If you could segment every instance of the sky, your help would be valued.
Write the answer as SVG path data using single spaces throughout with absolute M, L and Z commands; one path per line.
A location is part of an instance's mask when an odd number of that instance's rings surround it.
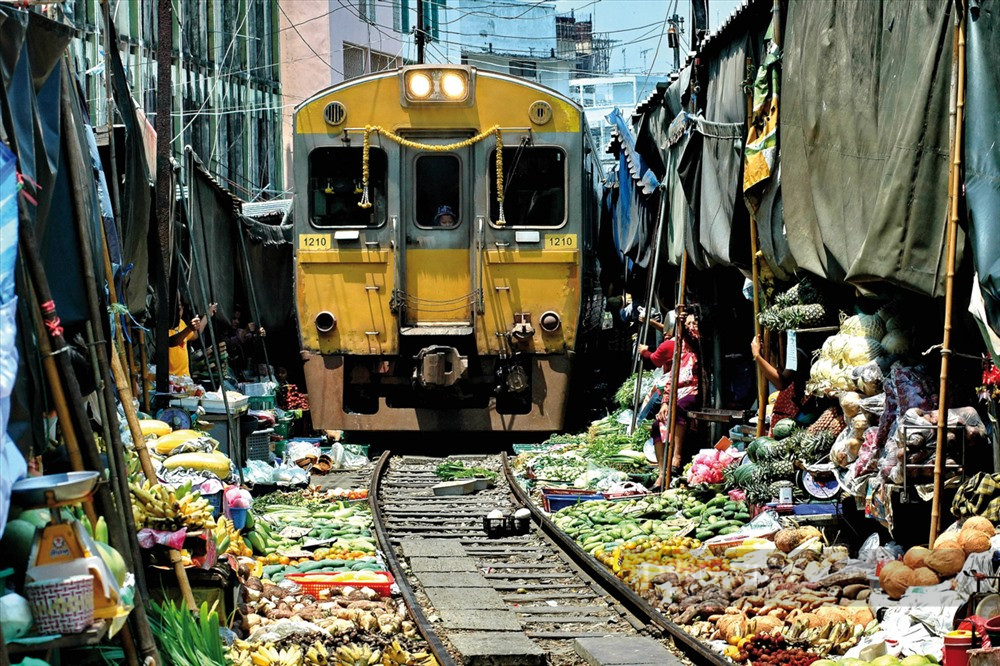
M 609 37 L 620 42 L 613 48 L 610 66 L 612 72 L 634 74 L 640 77 L 638 84 L 642 88 L 647 73 L 651 79 L 661 78 L 673 69 L 673 53 L 668 47 L 663 22 L 667 15 L 676 13 L 683 19 L 682 36 L 681 63 L 685 61 L 685 52 L 690 46 L 691 0 L 555 0 L 556 11 L 561 14 L 574 10 L 577 19 L 585 19 L 588 14 L 593 14 L 594 32 L 607 32 Z M 708 0 L 709 10 L 709 29 L 713 30 L 741 4 L 740 0 Z M 651 90 L 652 82 L 645 86 Z

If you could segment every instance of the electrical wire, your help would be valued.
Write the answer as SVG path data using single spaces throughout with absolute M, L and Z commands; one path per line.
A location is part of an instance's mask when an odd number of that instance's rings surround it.
M 295 24 L 293 24 L 281 5 L 281 1 L 277 0 L 275 4 L 281 13 L 289 23 L 302 42 L 314 55 L 318 59 L 330 69 L 342 77 L 344 76 L 343 72 L 334 67 L 329 61 L 318 53 L 306 39 L 302 35 Z
M 678 0 L 674 0 L 673 8 L 668 11 L 664 19 L 663 24 L 654 54 L 648 70 L 644 78 L 642 86 L 638 90 L 637 96 L 641 98 L 645 98 L 644 92 L 650 76 L 656 63 L 663 37 L 669 17 L 675 13 L 677 8 Z

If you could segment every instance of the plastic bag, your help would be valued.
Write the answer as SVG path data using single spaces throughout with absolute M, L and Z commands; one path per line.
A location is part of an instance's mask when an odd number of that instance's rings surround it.
M 868 565 L 878 568 L 881 564 L 901 558 L 904 553 L 902 548 L 896 543 L 891 541 L 884 545 L 881 544 L 881 540 L 878 533 L 873 533 L 865 540 L 859 550 L 858 559 Z
M 274 484 L 274 475 L 275 469 L 267 462 L 256 460 L 249 460 L 243 470 L 243 477 L 246 482 L 254 484 Z
M 898 485 L 903 483 L 905 447 L 901 443 L 897 437 L 891 437 L 883 449 L 878 462 L 879 472 L 887 481 Z
M 279 642 L 293 636 L 319 634 L 329 637 L 330 633 L 325 629 L 313 623 L 301 620 L 282 619 L 257 627 L 246 640 L 251 643 L 270 643 Z
M 860 442 L 855 439 L 853 431 L 850 427 L 846 427 L 838 436 L 831 450 L 831 459 L 839 468 L 847 468 L 850 464 L 856 460 L 860 451 Z
M 855 477 L 860 477 L 875 471 L 877 467 L 877 456 L 879 449 L 877 441 L 878 428 L 870 427 L 865 432 L 863 441 L 857 458 L 854 462 L 851 469 Z
M 859 392 L 867 396 L 872 396 L 882 391 L 883 377 L 882 371 L 877 363 L 874 362 L 861 366 L 854 367 L 851 372 L 851 377 L 857 387 Z
M 353 453 L 346 448 L 339 442 L 332 445 L 330 456 L 333 462 L 334 469 L 347 469 L 363 467 L 368 464 L 369 461 L 367 457 Z
M 279 466 L 274 470 L 273 474 L 274 482 L 278 485 L 301 485 L 308 484 L 309 478 L 309 473 L 304 469 L 295 465 L 286 463 Z
M 234 486 L 227 490 L 225 494 L 226 505 L 230 508 L 249 509 L 252 502 L 252 498 L 249 492 Z

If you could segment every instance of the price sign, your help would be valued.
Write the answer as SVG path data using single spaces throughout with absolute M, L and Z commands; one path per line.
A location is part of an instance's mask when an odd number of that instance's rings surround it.
M 578 243 L 576 234 L 545 234 L 545 249 L 577 249 Z
M 327 250 L 331 249 L 331 234 L 303 234 L 299 236 L 299 250 Z

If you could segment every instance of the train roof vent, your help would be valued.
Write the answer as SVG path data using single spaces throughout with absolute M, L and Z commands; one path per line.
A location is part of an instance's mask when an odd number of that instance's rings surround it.
M 324 110 L 324 117 L 326 122 L 331 125 L 341 125 L 346 119 L 346 108 L 340 101 L 334 101 L 327 104 Z

